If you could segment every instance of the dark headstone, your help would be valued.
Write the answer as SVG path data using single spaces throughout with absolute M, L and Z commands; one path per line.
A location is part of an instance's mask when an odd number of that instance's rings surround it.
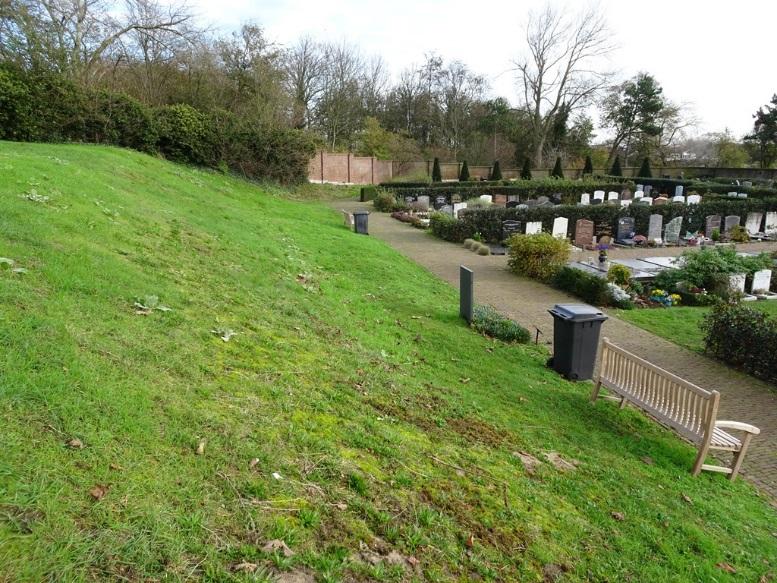
M 584 248 L 589 247 L 593 244 L 594 228 L 594 224 L 592 221 L 585 219 L 580 219 L 576 221 L 575 232 L 575 245 Z
M 448 204 L 447 196 L 443 195 L 439 195 L 435 197 L 434 202 L 434 208 L 438 210 L 442 208 L 444 206 Z
M 503 240 L 506 240 L 514 234 L 519 234 L 522 232 L 521 227 L 521 222 L 513 220 L 507 220 L 502 222 L 502 230 Z
M 712 234 L 714 230 L 718 230 L 720 234 L 721 230 L 722 219 L 720 215 L 710 215 L 706 217 L 705 224 L 705 236 L 708 238 L 712 238 Z
M 471 324 L 473 318 L 474 302 L 474 272 L 464 266 L 460 266 L 460 316 L 466 320 L 468 324 Z
M 616 242 L 624 244 L 632 245 L 635 234 L 635 219 L 632 217 L 622 217 L 618 220 L 618 224 L 616 236 Z

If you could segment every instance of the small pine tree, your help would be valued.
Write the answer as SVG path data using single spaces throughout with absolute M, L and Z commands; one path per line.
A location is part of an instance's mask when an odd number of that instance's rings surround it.
M 555 164 L 551 172 L 551 177 L 560 179 L 564 178 L 562 166 L 560 157 L 557 157 Z
M 652 173 L 650 165 L 650 161 L 648 157 L 645 157 L 638 173 L 638 177 L 643 178 L 652 178 Z
M 442 180 L 439 158 L 435 157 L 434 159 L 432 171 L 432 182 L 441 182 Z
M 495 181 L 502 180 L 502 175 L 499 161 L 497 159 L 493 165 L 490 180 Z
M 460 182 L 466 182 L 470 180 L 470 175 L 468 167 L 467 161 L 465 160 L 462 165 L 460 172 L 459 179 Z
M 532 180 L 531 165 L 530 159 L 526 156 L 520 175 L 521 179 L 526 180 Z
M 585 162 L 583 170 L 583 175 L 592 175 L 593 173 L 593 167 L 592 160 L 590 155 L 586 155 Z
M 611 176 L 621 177 L 623 175 L 620 160 L 619 155 L 617 155 L 614 162 L 610 172 Z

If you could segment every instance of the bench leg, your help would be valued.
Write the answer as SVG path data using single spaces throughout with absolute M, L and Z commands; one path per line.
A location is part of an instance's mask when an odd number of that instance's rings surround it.
M 709 449 L 709 444 L 703 444 L 700 448 L 692 470 L 692 475 L 695 477 L 699 475 L 700 473 Z
M 595 385 L 591 395 L 591 403 L 595 403 L 599 395 L 599 394 L 601 387 L 601 380 L 599 380 Z
M 729 477 L 729 480 L 734 480 L 739 472 L 751 439 L 752 434 L 746 432 L 740 451 L 734 454 L 734 463 L 732 467 L 732 471 Z
M 622 397 L 620 401 L 619 408 L 619 409 L 623 409 L 626 407 L 627 403 L 627 401 L 625 397 Z

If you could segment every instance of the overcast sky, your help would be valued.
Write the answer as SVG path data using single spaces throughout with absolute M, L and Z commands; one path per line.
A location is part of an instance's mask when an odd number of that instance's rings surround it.
M 777 92 L 777 0 L 601 0 L 598 4 L 604 12 L 617 47 L 608 65 L 624 79 L 640 71 L 651 72 L 664 87 L 665 96 L 674 101 L 688 104 L 699 120 L 698 133 L 728 129 L 738 136 L 752 129 L 752 114 Z M 425 53 L 434 51 L 447 60 L 459 60 L 488 79 L 491 94 L 505 97 L 516 103 L 516 89 L 510 61 L 525 48 L 524 35 L 528 12 L 546 4 L 540 0 L 519 0 L 480 3 L 469 0 L 395 0 L 391 2 L 371 2 L 367 0 L 189 0 L 203 19 L 221 31 L 230 31 L 246 20 L 262 24 L 271 40 L 281 44 L 291 44 L 305 33 L 322 40 L 347 41 L 359 46 L 364 55 L 381 54 L 393 75 L 408 67 L 421 62 Z M 576 10 L 582 3 L 551 0 L 551 4 Z

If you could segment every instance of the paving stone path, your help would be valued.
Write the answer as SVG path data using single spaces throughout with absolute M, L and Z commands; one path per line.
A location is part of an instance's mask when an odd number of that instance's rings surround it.
M 743 474 L 772 496 L 777 498 L 777 390 L 765 383 L 731 369 L 700 354 L 687 350 L 610 314 L 601 331 L 615 343 L 669 371 L 709 390 L 718 390 L 721 394 L 720 418 L 751 423 L 759 427 L 762 433 L 754 438 L 744 463 Z M 518 277 L 506 270 L 507 260 L 505 256 L 479 256 L 457 245 L 440 240 L 428 233 L 395 220 L 386 214 L 371 212 L 369 219 L 369 235 L 382 239 L 403 254 L 454 286 L 458 286 L 459 266 L 465 265 L 474 271 L 476 302 L 489 304 L 534 332 L 535 327 L 542 331 L 541 339 L 552 341 L 553 321 L 547 310 L 557 303 L 580 303 L 579 299 L 529 279 Z M 631 258 L 661 255 L 677 255 L 683 252 L 682 248 L 616 250 L 610 253 L 611 258 Z M 346 201 L 331 202 L 334 209 L 354 210 L 363 208 L 372 211 L 372 204 Z M 747 250 L 777 249 L 777 243 L 749 244 Z

